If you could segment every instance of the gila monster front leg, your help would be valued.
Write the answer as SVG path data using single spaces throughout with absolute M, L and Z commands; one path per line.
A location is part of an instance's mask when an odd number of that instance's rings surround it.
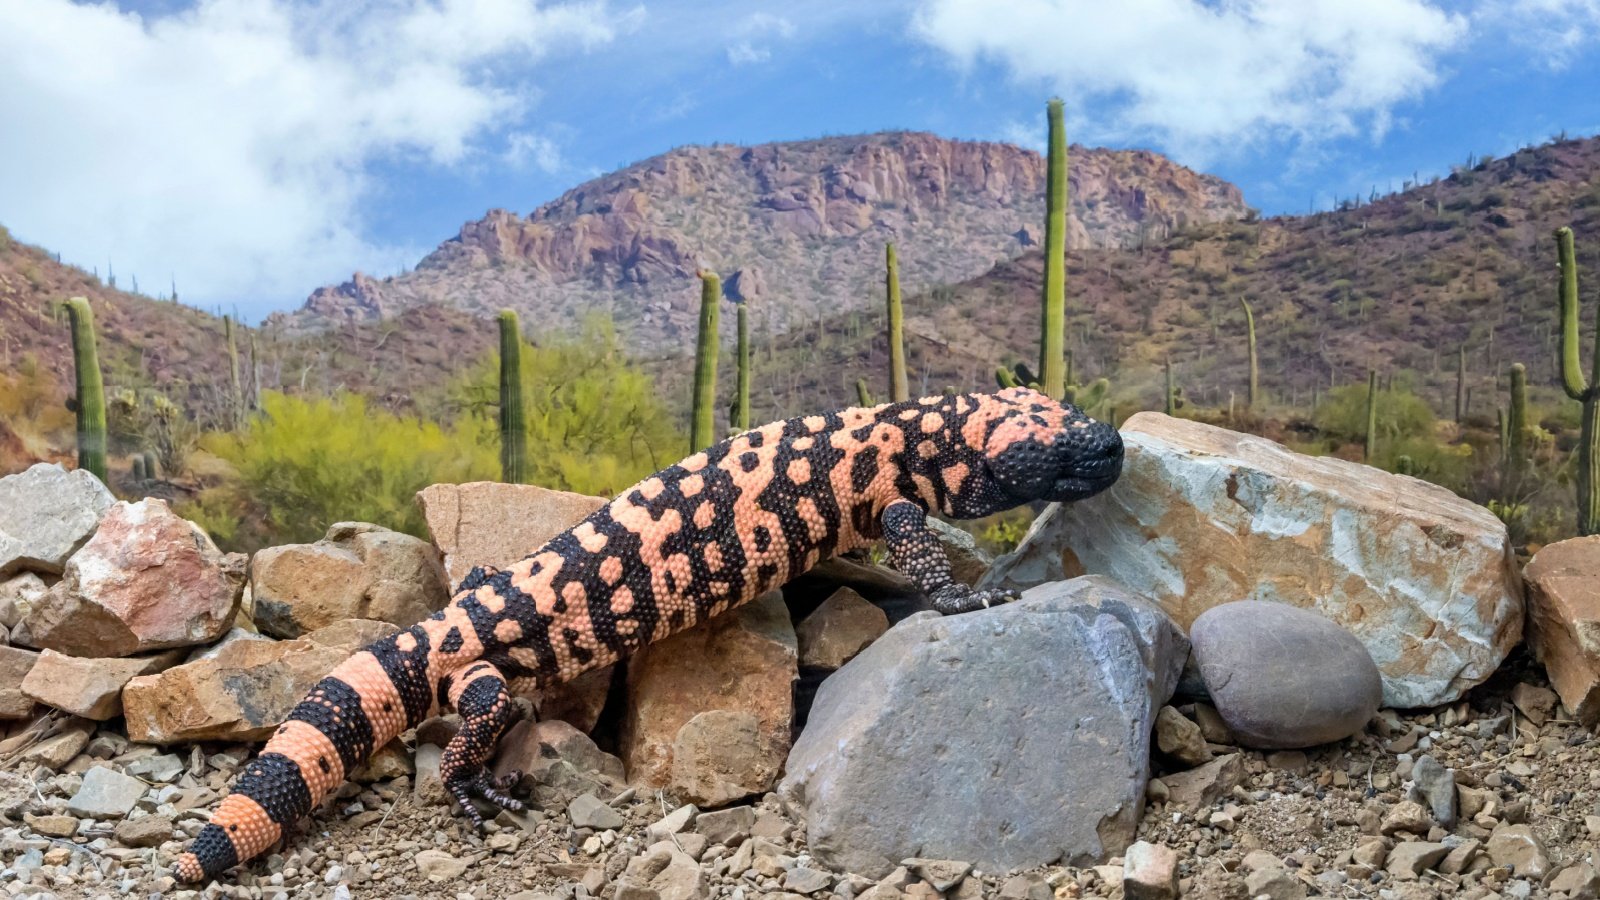
M 958 614 L 1016 600 L 1019 594 L 1011 590 L 977 590 L 953 580 L 948 559 L 936 536 L 926 525 L 926 514 L 920 506 L 910 501 L 900 500 L 888 505 L 881 516 L 885 541 L 894 566 L 913 580 L 930 599 L 935 609 L 943 614 Z
M 485 767 L 494 754 L 499 738 L 515 717 L 515 709 L 502 674 L 492 663 L 478 661 L 453 677 L 448 697 L 462 719 L 461 728 L 445 747 L 441 757 L 440 774 L 443 784 L 475 826 L 482 828 L 485 820 L 471 801 L 475 795 L 511 812 L 521 811 L 525 804 L 506 793 L 519 777 L 514 773 L 499 781 L 491 777 Z

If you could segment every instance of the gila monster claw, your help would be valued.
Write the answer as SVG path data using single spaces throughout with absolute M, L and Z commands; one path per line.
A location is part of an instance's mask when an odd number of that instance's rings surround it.
M 480 769 L 476 774 L 450 782 L 445 785 L 476 829 L 482 829 L 485 825 L 485 819 L 472 801 L 475 797 L 509 812 L 521 812 L 526 808 L 525 804 L 508 793 L 520 778 L 520 773 L 513 772 L 496 779 Z

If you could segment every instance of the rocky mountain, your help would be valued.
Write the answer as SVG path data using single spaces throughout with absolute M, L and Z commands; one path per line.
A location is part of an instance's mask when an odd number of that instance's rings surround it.
M 721 272 L 730 297 L 755 303 L 757 331 L 776 335 L 817 317 L 877 305 L 885 242 L 898 244 L 903 285 L 912 292 L 970 278 L 1025 252 L 1041 240 L 1045 170 L 1040 155 L 1008 144 L 946 140 L 929 134 L 899 132 L 750 146 L 682 147 L 584 184 L 525 215 L 498 209 L 464 227 L 404 275 L 380 280 L 358 273 L 349 282 L 316 290 L 292 321 L 299 326 L 380 319 L 426 303 L 449 305 L 479 314 L 510 306 L 539 321 L 568 321 L 583 310 L 606 309 L 643 350 L 676 349 L 696 321 L 698 268 Z M 1196 224 L 1243 217 L 1248 211 L 1237 188 L 1219 179 L 1191 171 L 1151 152 L 1071 148 L 1069 247 L 1125 247 Z

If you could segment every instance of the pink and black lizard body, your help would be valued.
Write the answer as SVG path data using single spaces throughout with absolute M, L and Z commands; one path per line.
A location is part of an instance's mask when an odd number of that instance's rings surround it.
M 917 583 L 941 613 L 961 613 L 1013 598 L 1009 592 L 979 591 L 953 581 L 942 547 L 924 524 L 929 513 L 970 520 L 1035 501 L 1074 501 L 1106 489 L 1120 474 L 1123 445 L 1115 430 L 1035 391 L 1016 387 L 996 394 L 950 395 L 795 418 L 738 434 L 647 478 L 508 569 L 474 569 L 441 613 L 357 652 L 315 686 L 249 765 L 179 863 L 176 874 L 188 882 L 214 876 L 266 850 L 378 748 L 431 715 L 454 708 L 463 726 L 443 752 L 440 775 L 468 818 L 481 824 L 473 796 L 512 810 L 522 806 L 487 775 L 485 767 L 512 715 L 512 692 L 562 682 L 760 596 L 829 557 L 884 540 L 893 564 Z

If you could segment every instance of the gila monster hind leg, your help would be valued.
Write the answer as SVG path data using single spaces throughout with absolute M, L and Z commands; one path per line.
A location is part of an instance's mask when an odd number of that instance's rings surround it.
M 481 661 L 472 664 L 453 678 L 449 690 L 449 700 L 462 718 L 461 728 L 444 749 L 440 765 L 441 781 L 476 827 L 482 827 L 485 820 L 470 800 L 476 796 L 509 811 L 521 811 L 525 804 L 506 793 L 520 776 L 513 772 L 504 779 L 494 779 L 487 771 L 486 764 L 493 756 L 498 740 L 518 714 L 502 674 L 490 663 Z
M 886 544 L 895 567 L 913 580 L 930 599 L 935 609 L 942 614 L 959 614 L 1015 600 L 1019 595 L 1013 590 L 977 590 L 953 580 L 948 559 L 937 537 L 926 525 L 926 513 L 915 503 L 903 500 L 890 504 L 881 516 Z

